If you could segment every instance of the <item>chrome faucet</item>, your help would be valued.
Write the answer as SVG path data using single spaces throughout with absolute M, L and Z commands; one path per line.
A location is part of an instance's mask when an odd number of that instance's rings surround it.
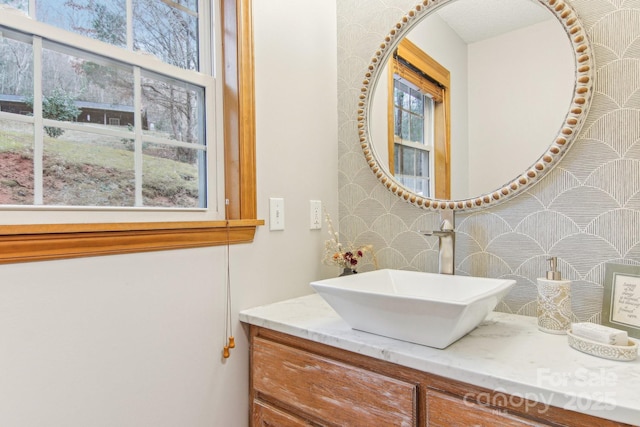
M 439 273 L 453 275 L 455 272 L 454 253 L 455 247 L 455 233 L 453 225 L 450 219 L 443 219 L 439 230 L 423 232 L 424 236 L 438 236 L 439 240 Z

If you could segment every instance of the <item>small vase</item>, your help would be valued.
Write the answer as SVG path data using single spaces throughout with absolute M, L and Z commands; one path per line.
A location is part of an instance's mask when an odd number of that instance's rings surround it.
M 342 273 L 338 276 L 340 277 L 349 275 L 353 274 L 357 274 L 357 271 L 353 270 L 349 268 L 344 268 Z

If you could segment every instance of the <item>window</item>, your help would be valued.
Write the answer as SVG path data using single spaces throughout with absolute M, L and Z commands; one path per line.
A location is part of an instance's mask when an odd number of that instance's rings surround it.
M 419 195 L 426 197 L 431 196 L 429 175 L 433 136 L 433 112 L 434 99 L 424 94 L 416 87 L 395 73 L 394 80 L 394 174 L 401 183 Z
M 449 97 L 450 83 L 449 72 L 415 45 L 405 38 L 401 42 L 390 62 L 389 73 L 389 148 L 390 170 L 397 180 L 412 191 L 424 197 L 450 198 L 450 152 Z
M 173 1 L 133 0 L 129 9 L 125 0 L 102 4 L 92 0 L 37 0 L 29 15 L 31 20 L 19 12 L 8 25 L 0 27 L 3 37 L 0 47 L 3 80 L 2 95 L 10 95 L 30 109 L 28 117 L 19 117 L 19 127 L 12 113 L 0 114 L 0 124 L 7 130 L 0 142 L 5 164 L 14 158 L 34 160 L 19 162 L 30 174 L 15 167 L 15 176 L 5 167 L 5 180 L 21 182 L 18 186 L 7 189 L 1 205 L 87 207 L 206 208 L 215 201 L 215 159 L 209 152 L 215 147 L 216 121 L 213 112 L 216 85 L 211 64 L 211 36 L 201 28 L 210 28 L 211 14 L 203 1 L 201 11 L 194 0 L 184 5 Z M 128 128 L 115 127 L 107 115 L 120 115 L 127 120 Z M 50 24 L 64 31 L 51 31 Z M 13 143 L 7 147 L 8 141 L 21 141 L 21 145 Z
M 41 189 L 35 185 L 31 203 L 26 196 L 22 204 L 90 208 L 92 222 L 42 224 L 57 210 L 29 212 L 33 225 L 0 225 L 0 262 L 10 262 L 201 246 L 252 241 L 255 228 L 264 222 L 256 219 L 253 111 L 253 66 L 251 60 L 250 0 L 223 0 L 220 17 L 225 49 L 221 58 L 227 71 L 219 76 L 225 80 L 225 93 L 215 98 L 214 81 L 207 69 L 211 63 L 206 46 L 208 26 L 198 22 L 206 13 L 207 1 L 121 0 L 100 5 L 93 1 L 66 1 L 81 12 L 55 18 L 51 8 L 61 2 L 36 1 L 36 17 L 48 5 L 50 9 L 42 14 L 61 30 L 4 11 L 0 15 L 3 48 L 42 53 L 15 57 L 40 58 L 29 64 L 17 60 L 10 65 L 14 68 L 33 69 L 33 81 L 13 81 L 8 85 L 4 70 L 0 69 L 0 93 L 10 88 L 19 103 L 26 100 L 32 107 L 28 116 L 19 114 L 25 107 L 10 112 L 5 94 L 0 94 L 2 108 L 0 132 L 11 132 L 16 144 L 32 144 L 34 160 L 31 173 Z M 101 154 L 116 147 L 121 153 L 118 166 L 128 172 L 127 177 L 117 183 L 121 197 L 113 198 L 115 182 L 85 187 L 79 184 L 60 189 L 46 182 L 47 154 L 57 154 L 67 161 L 76 156 L 112 158 Z M 146 220 L 99 222 L 114 208 L 144 208 Z M 205 159 L 225 155 L 225 190 L 213 179 L 223 175 L 213 170 L 207 171 Z M 55 150 L 64 133 L 82 136 L 83 149 Z M 66 118 L 44 116 L 50 97 L 69 108 Z M 174 32 L 148 34 L 156 28 L 148 22 L 163 22 L 170 17 L 177 24 Z M 224 127 L 224 153 L 209 143 L 218 130 L 212 125 L 217 122 Z M 181 215 L 188 211 L 217 213 L 217 217 L 194 221 Z M 153 220 L 154 210 L 180 212 L 169 220 Z M 213 117 L 213 106 L 224 101 L 224 119 Z M 69 88 L 82 88 L 83 99 L 66 96 Z M 97 163 L 88 168 L 107 170 L 114 165 Z M 25 11 L 27 2 L 4 1 Z M 166 43 L 151 41 L 170 33 Z M 108 206 L 107 212 L 94 211 L 94 206 Z M 77 175 L 88 179 L 94 171 L 90 170 Z M 63 84 L 46 83 L 57 76 Z M 84 7 L 92 6 L 93 20 L 86 19 L 90 10 Z M 161 60 L 140 54 L 142 50 L 151 53 Z M 229 207 L 220 206 L 224 197 L 229 199 Z M 174 181 L 168 176 L 167 169 L 175 173 Z M 40 88 L 29 93 L 27 87 Z M 215 198 L 217 190 L 224 196 Z

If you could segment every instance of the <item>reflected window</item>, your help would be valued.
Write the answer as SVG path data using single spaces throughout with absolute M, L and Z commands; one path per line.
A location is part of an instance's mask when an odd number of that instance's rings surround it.
M 426 197 L 431 197 L 429 170 L 430 154 L 432 150 L 433 132 L 433 116 L 432 112 L 434 102 L 432 98 L 424 94 L 414 85 L 395 74 L 394 80 L 394 172 L 397 179 L 404 185 L 419 195 Z
M 449 198 L 450 192 L 450 170 L 449 81 L 449 72 L 415 45 L 405 38 L 401 42 L 390 61 L 389 71 L 390 75 L 389 129 L 390 169 L 398 181 L 413 192 L 424 197 Z

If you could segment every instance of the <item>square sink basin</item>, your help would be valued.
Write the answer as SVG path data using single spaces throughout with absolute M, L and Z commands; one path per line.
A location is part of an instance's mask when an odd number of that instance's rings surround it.
M 441 349 L 445 348 L 473 330 L 514 286 L 515 280 L 484 278 L 388 269 L 384 269 L 312 282 L 311 286 L 345 321 L 351 328 L 379 335 Z

